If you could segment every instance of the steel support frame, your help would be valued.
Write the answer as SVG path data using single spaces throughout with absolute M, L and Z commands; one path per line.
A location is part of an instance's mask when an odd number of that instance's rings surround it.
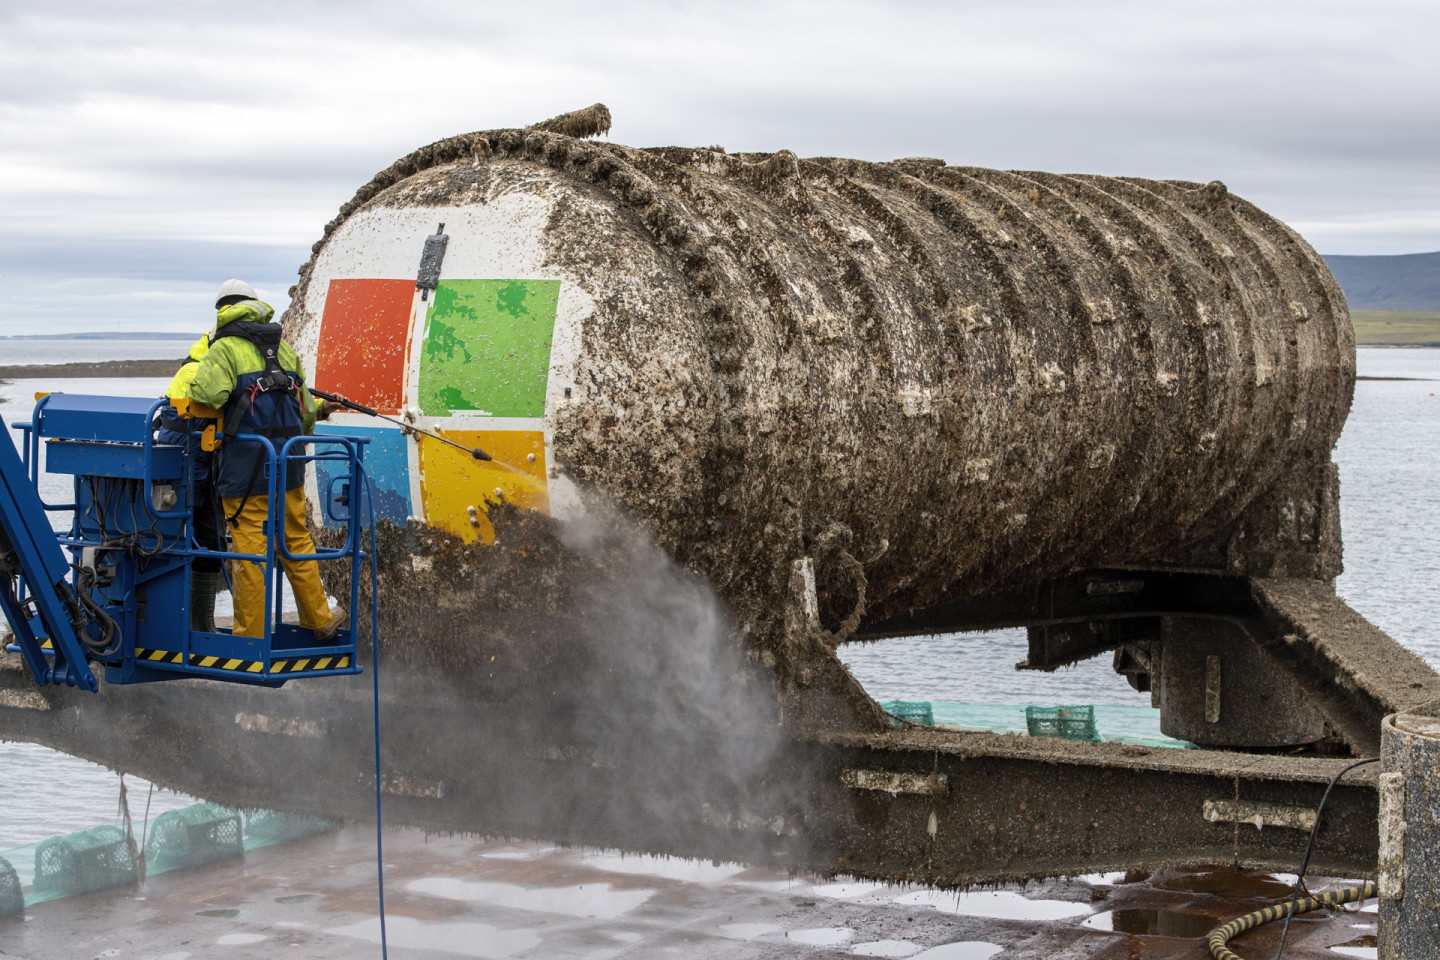
M 610 754 L 582 744 L 550 742 L 542 719 L 466 703 L 413 704 L 385 701 L 386 822 L 443 831 L 535 838 L 648 852 L 814 869 L 823 873 L 954 886 L 1053 875 L 1209 862 L 1294 872 L 1304 849 L 1304 819 L 1343 760 L 1124 746 L 920 729 L 795 741 L 771 765 L 728 792 L 698 793 L 688 770 L 658 769 L 646 756 Z M 370 700 L 332 680 L 297 695 L 230 684 L 171 684 L 105 688 L 96 696 L 47 689 L 42 697 L 14 663 L 0 674 L 0 738 L 38 742 L 214 801 L 360 819 L 374 817 L 369 740 L 351 734 L 368 727 Z M 1370 876 L 1378 853 L 1375 774 L 1357 770 L 1330 797 L 1311 868 L 1321 875 Z M 489 738 L 435 737 L 422 731 L 494 730 Z

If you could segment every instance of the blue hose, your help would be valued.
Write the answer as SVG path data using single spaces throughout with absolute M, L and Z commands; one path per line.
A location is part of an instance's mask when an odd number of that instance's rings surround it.
M 372 585 L 371 603 L 372 635 L 372 658 L 371 668 L 373 699 L 377 881 L 382 960 L 388 960 L 383 857 L 380 696 L 378 673 L 379 619 L 378 612 L 378 570 L 375 521 L 369 481 L 363 463 L 357 460 L 356 465 L 364 502 L 370 543 L 369 561 Z

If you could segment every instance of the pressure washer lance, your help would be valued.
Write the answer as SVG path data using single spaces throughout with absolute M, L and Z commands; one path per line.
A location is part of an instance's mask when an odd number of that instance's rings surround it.
M 325 392 L 310 386 L 308 391 L 313 395 L 325 400 L 338 403 L 344 407 L 357 412 L 394 423 L 406 431 L 421 434 L 460 450 L 481 461 L 491 461 L 493 457 L 479 448 L 468 448 L 445 437 L 404 422 L 398 419 L 379 413 L 375 410 L 337 395 Z

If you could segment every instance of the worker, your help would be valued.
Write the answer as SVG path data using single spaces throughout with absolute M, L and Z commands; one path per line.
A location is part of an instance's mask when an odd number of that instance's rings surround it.
M 267 554 L 266 521 L 269 515 L 270 446 L 278 447 L 288 438 L 309 433 L 316 419 L 324 419 L 339 405 L 329 401 L 319 407 L 306 387 L 299 359 L 292 347 L 283 340 L 271 306 L 261 301 L 251 284 L 233 278 L 222 283 L 216 299 L 216 327 L 188 391 L 191 398 L 221 411 L 224 439 L 218 452 L 214 480 L 237 553 Z M 315 560 L 291 560 L 276 550 L 298 604 L 300 625 L 313 631 L 318 643 L 332 643 L 346 622 L 346 610 L 331 610 Z M 240 561 L 231 564 L 235 611 L 233 635 L 263 637 L 267 617 L 264 570 L 254 562 Z M 291 461 L 279 483 L 286 499 L 282 510 L 285 544 L 292 555 L 316 553 L 306 522 L 303 461 Z M 265 437 L 266 441 L 232 439 L 241 433 Z
M 156 439 L 160 443 L 186 446 L 192 474 L 192 530 L 197 546 L 219 553 L 224 550 L 224 529 L 220 522 L 212 473 L 212 453 L 204 449 L 201 443 L 202 432 L 213 420 L 194 419 L 188 427 L 172 406 L 162 409 Z M 213 557 L 196 557 L 191 568 L 190 605 L 190 630 L 214 632 L 214 605 L 222 583 L 220 559 Z M 210 345 L 210 333 L 201 335 L 190 348 L 164 394 L 173 400 L 186 397 L 197 370 Z

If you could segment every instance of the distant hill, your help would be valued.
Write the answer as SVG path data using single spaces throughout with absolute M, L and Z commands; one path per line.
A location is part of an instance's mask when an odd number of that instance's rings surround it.
M 1378 310 L 1389 311 L 1440 311 L 1440 252 L 1386 256 L 1323 256 L 1343 291 L 1352 311 Z
M 120 341 L 159 341 L 190 340 L 191 332 L 138 331 L 114 332 L 89 332 L 54 334 L 27 334 L 0 336 L 0 340 L 97 340 Z

